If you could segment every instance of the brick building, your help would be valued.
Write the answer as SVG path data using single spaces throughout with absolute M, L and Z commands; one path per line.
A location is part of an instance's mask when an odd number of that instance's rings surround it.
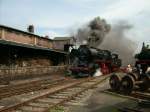
M 16 29 L 9 27 L 1 25 L 0 26 L 0 65 L 3 66 L 47 66 L 58 65 L 62 65 L 66 64 L 67 53 L 63 51 L 62 46 L 63 48 L 63 45 L 58 48 L 56 48 L 58 44 L 58 47 L 60 44 L 48 38 L 42 37 L 31 32 L 27 32 Z

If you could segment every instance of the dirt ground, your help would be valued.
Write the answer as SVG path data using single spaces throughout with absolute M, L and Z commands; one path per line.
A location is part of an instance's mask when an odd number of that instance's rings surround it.
M 95 90 L 90 90 L 83 94 L 84 97 L 79 98 L 76 100 L 69 103 L 67 107 L 68 107 L 68 112 L 119 112 L 117 108 L 125 107 L 134 108 L 132 107 L 137 107 L 138 105 L 136 101 L 130 100 L 126 98 L 116 96 L 105 93 L 103 91 L 109 88 L 108 81 L 108 80 L 106 81 L 102 84 L 98 85 L 98 88 L 94 89 Z M 150 112 L 149 108 L 147 111 L 144 112 Z

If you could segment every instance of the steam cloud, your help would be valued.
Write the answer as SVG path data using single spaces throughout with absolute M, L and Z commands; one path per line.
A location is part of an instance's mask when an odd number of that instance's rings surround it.
M 111 31 L 110 31 L 107 36 L 106 34 L 105 40 L 102 42 L 103 43 L 99 45 L 98 48 L 110 50 L 111 51 L 119 54 L 120 58 L 122 59 L 123 65 L 132 64 L 134 64 L 134 54 L 137 47 L 137 44 L 131 40 L 130 40 L 128 36 L 127 38 L 126 31 L 127 31 L 133 28 L 133 26 L 128 23 L 124 21 L 122 21 L 113 26 L 112 27 Z
M 96 18 L 91 21 L 90 21 L 88 25 L 81 28 L 80 28 L 75 36 L 76 40 L 81 43 L 85 40 L 87 40 L 89 45 L 90 46 L 91 46 L 102 49 L 110 50 L 111 52 L 119 54 L 119 56 L 122 60 L 123 65 L 132 64 L 134 63 L 134 54 L 137 47 L 136 43 L 132 41 L 125 35 L 126 31 L 127 31 L 133 28 L 132 25 L 131 25 L 124 21 L 119 22 L 111 27 L 109 26 L 111 25 L 107 24 L 105 20 L 98 17 L 96 17 Z

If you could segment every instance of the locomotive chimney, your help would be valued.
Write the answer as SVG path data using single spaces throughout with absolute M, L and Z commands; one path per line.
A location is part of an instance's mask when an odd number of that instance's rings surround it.
M 28 32 L 33 33 L 34 33 L 34 26 L 33 25 L 29 25 L 27 29 Z

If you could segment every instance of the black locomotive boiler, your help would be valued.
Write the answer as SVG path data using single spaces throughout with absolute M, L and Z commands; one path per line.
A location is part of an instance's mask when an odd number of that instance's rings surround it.
M 71 65 L 70 69 L 73 75 L 77 76 L 78 77 L 92 76 L 95 72 L 97 68 L 98 69 L 100 68 L 102 73 L 105 74 L 107 74 L 113 72 L 113 71 L 118 69 L 121 65 L 121 60 L 119 59 L 117 54 L 111 54 L 111 52 L 107 50 L 103 50 L 91 47 L 89 47 L 86 45 L 79 45 L 81 46 L 77 49 L 73 49 L 70 54 L 71 59 L 73 59 L 72 66 Z

